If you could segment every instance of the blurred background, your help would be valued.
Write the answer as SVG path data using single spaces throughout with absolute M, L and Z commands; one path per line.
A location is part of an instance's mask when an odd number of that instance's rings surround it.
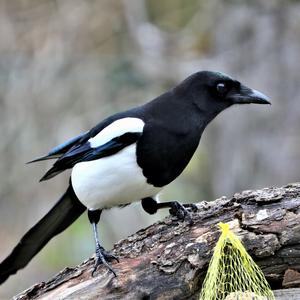
M 54 146 L 92 127 L 108 115 L 151 100 L 195 71 L 206 69 L 223 71 L 271 97 L 273 106 L 236 106 L 222 113 L 205 131 L 199 149 L 184 174 L 162 193 L 161 198 L 167 200 L 174 199 L 189 202 L 214 199 L 223 195 L 231 195 L 240 190 L 282 185 L 300 180 L 300 75 L 300 1 L 260 0 L 250 1 L 184 0 L 0 0 L 0 177 L 0 260 L 7 256 L 23 234 L 50 209 L 66 188 L 69 173 L 61 175 L 48 182 L 37 183 L 52 162 L 28 165 L 24 162 L 46 153 Z M 0 287 L 0 299 L 6 299 L 35 283 L 46 280 L 64 267 L 76 265 L 94 253 L 93 235 L 86 215 L 83 215 L 72 227 L 55 239 L 23 270 Z M 140 202 L 123 209 L 113 209 L 103 213 L 100 228 L 101 237 L 107 250 L 120 239 L 164 217 L 168 211 L 150 217 L 141 210 Z

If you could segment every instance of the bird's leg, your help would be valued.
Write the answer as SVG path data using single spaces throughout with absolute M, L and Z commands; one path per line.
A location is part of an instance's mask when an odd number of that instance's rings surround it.
M 197 211 L 197 206 L 194 204 L 181 204 L 177 201 L 174 201 L 159 203 L 151 197 L 147 197 L 147 198 L 142 199 L 142 206 L 145 211 L 150 214 L 152 214 L 156 213 L 158 209 L 166 208 L 170 208 L 169 209 L 170 214 L 177 217 L 182 220 L 187 220 L 191 225 L 193 222 L 191 216 L 187 208 L 191 208 L 193 212 L 194 211 Z
M 111 260 L 114 259 L 118 261 L 116 262 L 119 262 L 118 258 L 115 256 L 107 252 L 101 245 L 99 241 L 98 234 L 98 230 L 97 225 L 100 219 L 101 214 L 102 210 L 88 210 L 88 217 L 91 224 L 92 224 L 94 236 L 96 252 L 96 256 L 95 263 L 92 273 L 92 277 L 100 264 L 104 264 L 114 275 L 116 278 L 116 274 L 115 272 L 112 268 L 107 262 L 107 260 Z

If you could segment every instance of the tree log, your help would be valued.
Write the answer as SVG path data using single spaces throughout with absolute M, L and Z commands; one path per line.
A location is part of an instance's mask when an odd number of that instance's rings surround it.
M 13 298 L 18 300 L 31 299 L 198 299 L 201 288 L 214 247 L 220 234 L 217 224 L 221 222 L 227 222 L 235 233 L 240 237 L 249 253 L 261 268 L 273 289 L 286 288 L 295 288 L 300 286 L 299 276 L 300 266 L 300 182 L 279 188 L 266 188 L 262 190 L 246 191 L 236 194 L 231 198 L 223 197 L 214 201 L 197 203 L 198 210 L 191 213 L 194 222 L 192 226 L 184 222 L 179 221 L 174 217 L 168 217 L 163 220 L 152 225 L 115 244 L 112 252 L 120 258 L 120 263 L 113 262 L 112 266 L 117 273 L 116 279 L 105 267 L 99 267 L 95 277 L 90 276 L 95 258 L 90 258 L 75 268 L 66 268 L 49 281 L 37 284 Z

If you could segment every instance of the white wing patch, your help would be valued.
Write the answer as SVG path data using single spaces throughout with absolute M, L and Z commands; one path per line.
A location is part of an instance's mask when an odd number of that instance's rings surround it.
M 145 124 L 141 119 L 137 118 L 127 117 L 128 118 L 123 118 L 115 121 L 101 131 L 94 137 L 90 139 L 89 140 L 91 147 L 94 148 L 98 147 L 108 142 L 114 138 L 122 135 L 128 132 L 142 132 Z

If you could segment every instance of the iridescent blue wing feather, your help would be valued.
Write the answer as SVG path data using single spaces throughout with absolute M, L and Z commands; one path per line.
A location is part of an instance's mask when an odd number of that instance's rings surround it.
M 28 164 L 30 163 L 47 160 L 52 159 L 56 159 L 60 157 L 75 145 L 80 142 L 80 140 L 88 133 L 86 132 L 85 132 L 59 145 L 54 148 L 46 155 L 33 160 L 28 162 Z

